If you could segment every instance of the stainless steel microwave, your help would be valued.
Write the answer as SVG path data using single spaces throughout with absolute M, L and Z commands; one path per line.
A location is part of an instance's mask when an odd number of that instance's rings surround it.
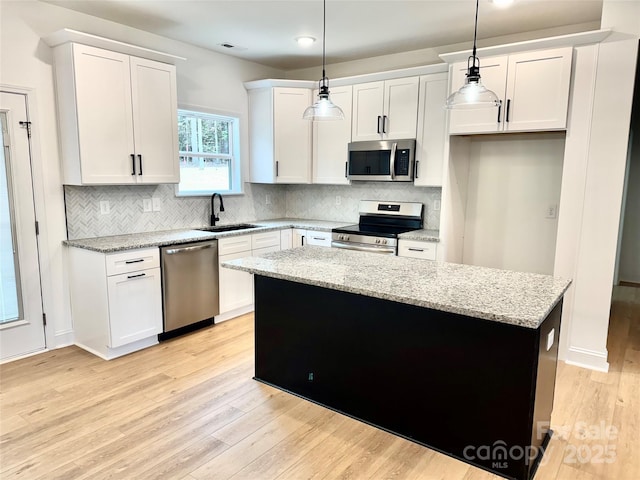
M 416 139 L 404 139 L 402 140 L 388 140 L 351 142 L 348 146 L 348 156 L 347 175 L 350 180 L 393 181 L 413 181 Z

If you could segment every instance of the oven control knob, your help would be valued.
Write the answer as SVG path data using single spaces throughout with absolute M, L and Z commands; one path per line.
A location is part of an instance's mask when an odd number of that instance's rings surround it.
M 388 242 L 385 238 L 382 242 L 382 243 L 386 245 Z
M 376 239 L 376 244 L 379 244 L 381 240 L 380 239 Z

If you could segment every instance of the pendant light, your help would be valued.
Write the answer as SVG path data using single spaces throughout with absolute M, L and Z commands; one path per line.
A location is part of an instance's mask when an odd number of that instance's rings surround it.
M 492 91 L 487 89 L 482 83 L 480 75 L 480 61 L 476 54 L 477 29 L 478 21 L 479 0 L 476 0 L 476 7 L 474 35 L 472 55 L 468 59 L 468 65 L 465 83 L 460 89 L 449 96 L 446 101 L 445 108 L 450 109 L 472 109 L 496 107 L 500 106 L 500 102 L 496 94 Z
M 319 87 L 318 100 L 304 111 L 303 119 L 314 121 L 340 120 L 344 119 L 344 113 L 340 108 L 332 102 L 329 96 L 329 81 L 325 72 L 325 53 L 326 13 L 326 0 L 323 0 L 323 42 L 322 65 L 322 77 L 319 83 Z

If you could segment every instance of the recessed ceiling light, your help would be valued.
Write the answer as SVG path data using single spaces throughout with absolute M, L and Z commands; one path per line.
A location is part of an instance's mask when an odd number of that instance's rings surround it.
M 314 37 L 306 36 L 300 36 L 302 37 L 298 37 L 295 39 L 299 46 L 305 48 L 307 48 L 311 46 L 316 40 Z

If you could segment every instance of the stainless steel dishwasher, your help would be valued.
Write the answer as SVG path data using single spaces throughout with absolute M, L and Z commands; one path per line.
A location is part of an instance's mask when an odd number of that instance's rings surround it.
M 160 248 L 161 258 L 164 332 L 171 332 L 207 320 L 213 323 L 213 317 L 219 313 L 218 262 L 218 251 L 217 240 L 208 241 L 170 246 Z

